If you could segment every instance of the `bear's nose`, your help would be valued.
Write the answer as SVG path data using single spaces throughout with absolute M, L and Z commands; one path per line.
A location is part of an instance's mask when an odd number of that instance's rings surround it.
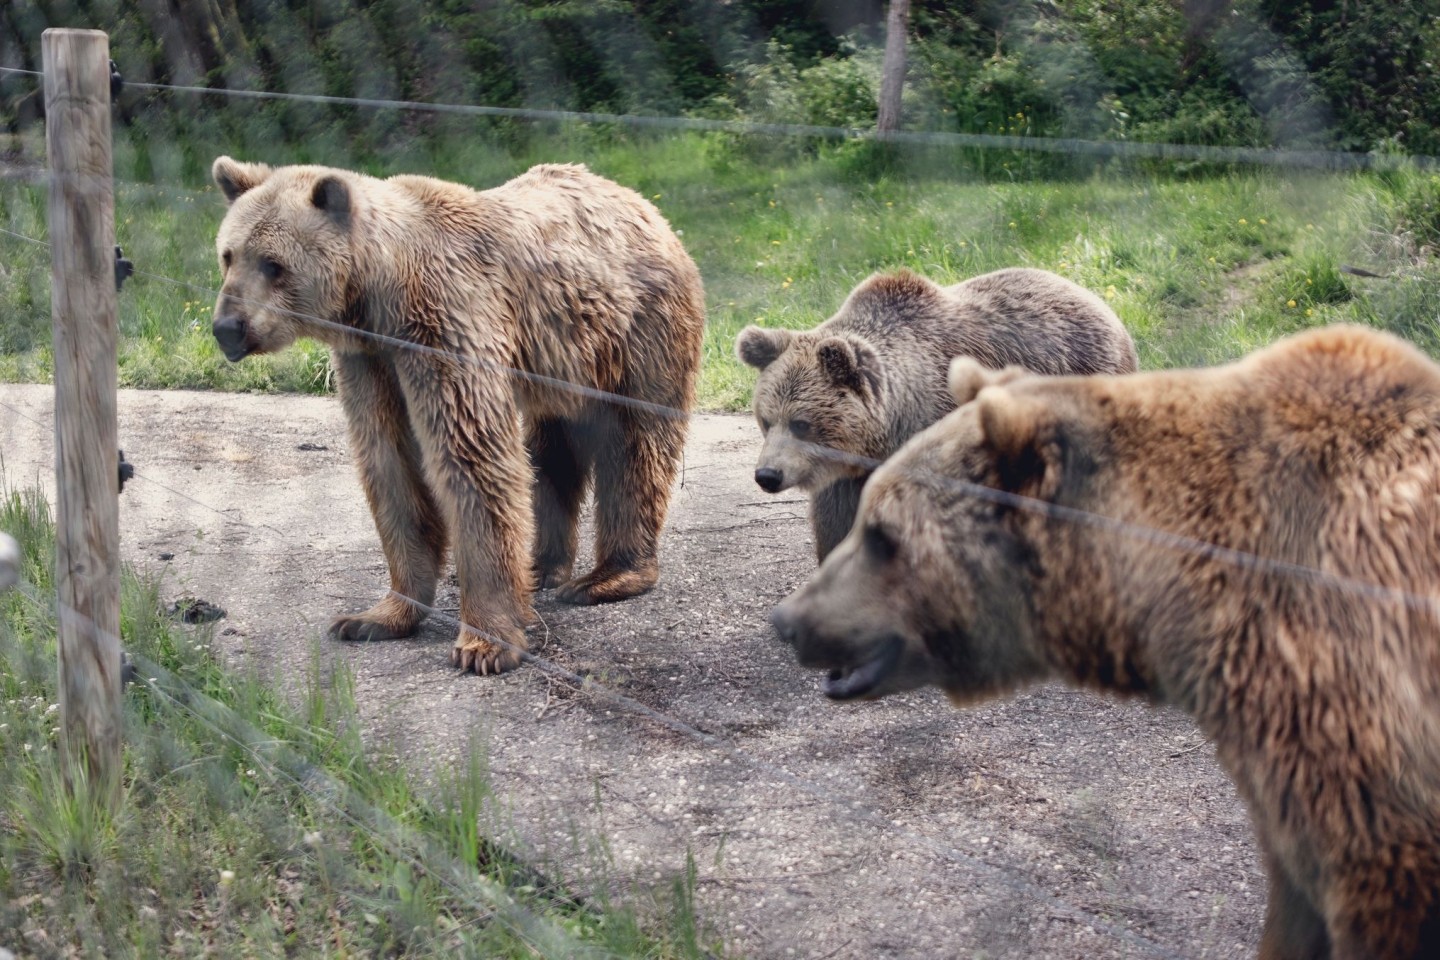
M 229 360 L 234 361 L 243 358 L 248 351 L 246 347 L 246 324 L 243 318 L 232 316 L 216 317 L 212 324 L 212 332 L 217 342 Z
M 761 467 L 756 470 L 754 475 L 755 483 L 768 493 L 775 493 L 780 490 L 783 478 L 781 472 L 775 469 L 767 467 Z
M 793 617 L 782 603 L 773 610 L 770 619 L 773 627 L 780 640 L 792 646 L 796 645 L 797 637 L 797 631 Z

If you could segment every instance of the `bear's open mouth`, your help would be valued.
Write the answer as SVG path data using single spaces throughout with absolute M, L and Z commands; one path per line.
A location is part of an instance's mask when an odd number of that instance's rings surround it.
M 873 691 L 894 671 L 900 660 L 904 647 L 904 640 L 897 636 L 892 636 L 876 645 L 868 659 L 856 665 L 833 669 L 822 683 L 822 690 L 830 699 L 847 700 L 865 696 Z

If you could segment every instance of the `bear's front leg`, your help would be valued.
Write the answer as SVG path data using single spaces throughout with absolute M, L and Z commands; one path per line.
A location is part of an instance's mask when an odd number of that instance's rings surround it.
M 499 673 L 517 666 L 526 647 L 524 629 L 532 614 L 533 575 L 528 554 L 532 537 L 531 470 L 512 391 L 501 363 L 431 354 L 406 354 L 396 361 L 431 486 L 451 524 L 455 572 L 459 584 L 461 625 L 451 658 L 456 667 L 479 674 Z
M 854 523 L 864 485 L 869 476 L 863 477 L 844 477 L 816 491 L 811 497 L 810 514 L 818 562 L 823 562 L 828 555 L 848 534 Z
M 445 521 L 425 479 L 420 446 L 411 427 L 410 418 L 393 365 L 383 357 L 363 353 L 335 351 L 333 357 L 342 403 L 346 413 L 353 455 L 387 561 L 391 589 L 375 606 L 360 614 L 336 616 L 329 629 L 331 637 L 353 641 L 382 640 L 413 635 L 434 597 L 447 540 Z
M 1258 955 L 1261 960 L 1328 960 L 1331 956 L 1331 944 L 1324 920 L 1299 887 L 1294 884 L 1282 859 L 1270 850 L 1262 835 L 1261 842 L 1269 880 L 1266 912 Z

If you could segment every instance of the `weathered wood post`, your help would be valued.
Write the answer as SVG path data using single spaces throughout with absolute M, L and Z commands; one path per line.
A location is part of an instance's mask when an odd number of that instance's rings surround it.
M 117 333 L 108 37 L 101 31 L 49 28 L 42 37 L 47 149 L 50 174 L 48 213 L 52 261 L 52 308 L 55 394 L 59 685 L 66 777 L 82 759 L 99 794 L 117 798 L 120 781 L 121 687 L 119 632 L 119 558 L 117 456 Z
M 887 16 L 886 42 L 882 66 L 882 80 L 878 101 L 877 132 L 881 137 L 899 130 L 901 117 L 903 88 L 906 73 L 908 26 L 910 0 L 890 0 Z
M 0 532 L 0 594 L 19 582 L 21 557 L 18 543 L 6 533 Z

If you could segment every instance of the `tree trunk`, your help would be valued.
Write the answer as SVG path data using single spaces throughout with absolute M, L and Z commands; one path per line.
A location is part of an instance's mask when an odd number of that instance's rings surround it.
M 882 71 L 882 79 L 878 107 L 877 132 L 882 135 L 897 131 L 900 125 L 902 97 L 906 69 L 908 21 L 910 6 L 909 0 L 891 0 L 887 17 L 886 42 Z

